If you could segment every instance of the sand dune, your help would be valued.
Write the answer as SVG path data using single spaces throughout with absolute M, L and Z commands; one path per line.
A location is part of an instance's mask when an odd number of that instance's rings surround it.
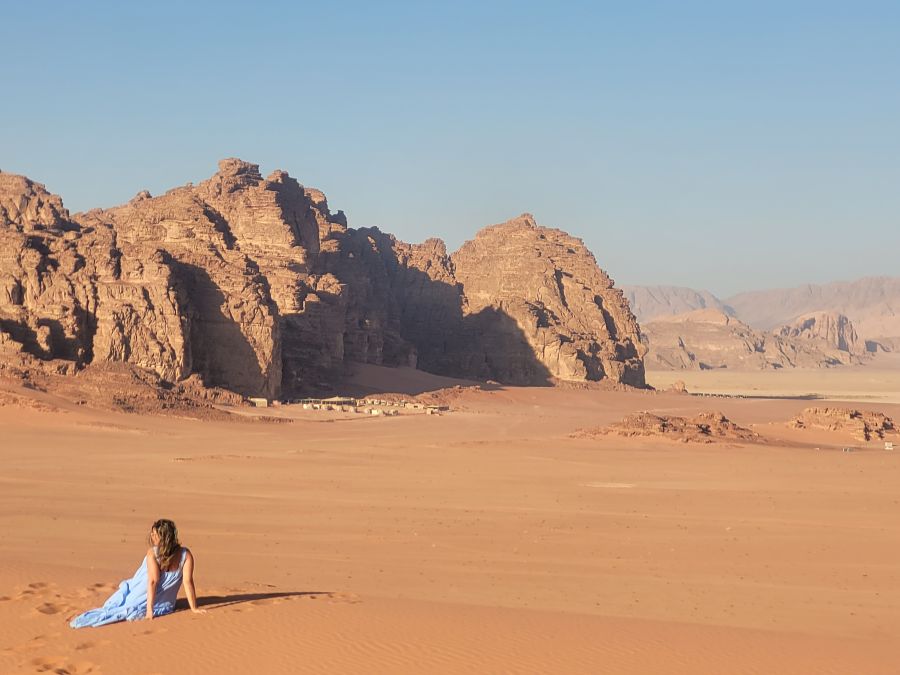
M 252 424 L 98 412 L 44 395 L 41 409 L 14 404 L 0 406 L 0 528 L 0 671 L 77 673 L 284 672 L 412 673 L 897 673 L 893 646 L 900 635 L 900 512 L 897 508 L 900 456 L 855 440 L 855 453 L 839 452 L 851 440 L 819 430 L 790 429 L 784 424 L 809 401 L 706 398 L 673 394 L 506 388 L 457 390 L 451 413 L 323 422 L 327 413 L 283 409 L 292 424 Z M 197 559 L 197 585 L 206 616 L 185 612 L 148 622 L 72 631 L 65 618 L 99 603 L 140 562 L 148 524 L 161 516 L 175 518 Z M 577 428 L 607 424 L 640 410 L 687 416 L 713 408 L 769 439 L 767 443 L 698 445 L 643 438 L 571 438 Z M 877 409 L 900 418 L 900 405 L 879 404 Z

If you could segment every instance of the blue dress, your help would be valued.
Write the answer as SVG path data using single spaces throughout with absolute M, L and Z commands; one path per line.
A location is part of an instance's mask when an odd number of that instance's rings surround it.
M 148 577 L 146 556 L 132 578 L 122 581 L 118 589 L 105 602 L 102 607 L 89 610 L 71 620 L 69 625 L 73 628 L 95 627 L 126 620 L 131 621 L 142 619 L 146 616 Z M 178 592 L 182 582 L 182 570 L 188 549 L 182 548 L 181 560 L 178 567 L 171 571 L 161 571 L 153 606 L 153 616 L 157 617 L 173 612 Z

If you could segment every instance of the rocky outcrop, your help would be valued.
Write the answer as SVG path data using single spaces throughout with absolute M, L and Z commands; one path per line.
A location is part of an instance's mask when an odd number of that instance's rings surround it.
M 18 345 L 18 351 L 43 360 L 60 359 L 81 363 L 97 361 L 126 361 L 157 372 L 163 377 L 173 381 L 189 375 L 190 365 L 186 358 L 182 306 L 173 287 L 170 269 L 158 248 L 116 244 L 117 233 L 105 223 L 83 226 L 70 217 L 58 197 L 51 195 L 41 186 L 21 177 L 0 174 L 0 330 Z
M 23 354 L 37 362 L 76 364 L 126 363 L 155 372 L 164 382 L 177 383 L 196 373 L 205 383 L 247 395 L 274 397 L 324 385 L 350 362 L 416 366 L 436 373 L 527 384 L 566 380 L 608 380 L 643 386 L 642 348 L 637 324 L 624 299 L 581 242 L 559 231 L 539 227 L 529 215 L 486 229 L 451 256 L 439 239 L 408 245 L 374 228 L 350 229 L 342 212 L 332 214 L 322 192 L 305 187 L 280 170 L 264 178 L 256 165 L 229 158 L 209 180 L 176 188 L 156 198 L 145 191 L 121 206 L 71 216 L 58 198 L 27 178 L 0 173 L 0 354 Z
M 879 412 L 867 411 L 855 409 L 824 407 L 814 407 L 805 409 L 788 423 L 789 427 L 804 429 L 816 429 L 847 433 L 860 440 L 868 441 L 874 438 L 883 439 L 886 434 L 895 434 L 897 430 L 891 418 Z
M 758 434 L 749 429 L 740 426 L 732 422 L 720 412 L 706 411 L 689 418 L 671 415 L 659 415 L 648 412 L 641 412 L 628 415 L 622 421 L 603 428 L 580 430 L 574 435 L 578 437 L 595 437 L 608 434 L 629 437 L 660 437 L 681 442 L 691 442 L 708 443 L 716 441 L 753 441 L 759 438 Z
M 642 325 L 642 334 L 648 349 L 645 361 L 647 369 L 662 370 L 702 370 L 706 369 L 759 370 L 786 368 L 819 368 L 858 363 L 866 357 L 851 323 L 844 317 L 821 314 L 807 317 L 774 333 L 758 331 L 731 316 L 715 310 L 698 310 L 686 314 L 659 319 Z
M 538 227 L 532 216 L 525 214 L 506 223 L 485 228 L 450 257 L 450 266 L 465 298 L 464 313 L 474 318 L 484 339 L 483 363 L 489 364 L 496 380 L 530 382 L 541 376 L 566 380 L 599 380 L 604 378 L 635 385 L 643 384 L 643 367 L 638 325 L 621 292 L 598 266 L 594 258 L 581 241 L 558 230 Z
M 781 327 L 776 333 L 779 337 L 792 341 L 804 341 L 822 348 L 842 352 L 853 355 L 862 355 L 866 353 L 865 342 L 859 339 L 853 325 L 847 317 L 835 312 L 817 312 L 799 317 L 791 324 Z

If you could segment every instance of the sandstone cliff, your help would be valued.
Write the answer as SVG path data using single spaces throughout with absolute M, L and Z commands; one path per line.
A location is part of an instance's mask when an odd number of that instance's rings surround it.
M 117 244 L 117 232 L 106 223 L 83 225 L 71 218 L 59 198 L 46 192 L 44 187 L 21 177 L 0 173 L 0 335 L 17 344 L 16 352 L 31 355 L 42 360 L 60 359 L 78 364 L 100 361 L 126 361 L 157 372 L 163 377 L 174 381 L 190 374 L 189 354 L 185 350 L 185 317 L 178 291 L 173 283 L 172 271 L 158 248 Z
M 186 185 L 155 197 L 143 191 L 125 205 L 71 216 L 58 198 L 27 178 L 0 172 L 0 365 L 16 360 L 64 370 L 91 364 L 126 363 L 152 371 L 171 384 L 197 374 L 204 382 L 246 395 L 279 396 L 322 386 L 352 362 L 415 365 L 436 373 L 531 384 L 562 380 L 602 380 L 643 385 L 642 349 L 636 322 L 626 301 L 581 242 L 557 230 L 540 228 L 529 215 L 484 230 L 452 256 L 439 239 L 408 245 L 374 228 L 351 229 L 342 213 L 331 214 L 325 196 L 278 170 L 264 179 L 256 165 L 231 158 L 220 162 L 217 174 L 197 185 Z
M 819 314 L 806 317 L 775 332 L 758 331 L 733 317 L 715 310 L 699 310 L 646 323 L 642 327 L 643 338 L 649 349 L 646 358 L 646 368 L 659 370 L 710 369 L 756 370 L 800 367 L 805 368 L 820 368 L 860 362 L 866 355 L 850 321 L 839 315 Z
M 864 341 L 860 340 L 852 323 L 846 316 L 835 312 L 815 312 L 799 317 L 789 325 L 782 326 L 779 330 L 775 331 L 777 335 L 790 341 L 804 341 L 809 344 L 824 349 L 835 350 L 853 355 L 864 355 L 866 350 Z
M 538 227 L 531 215 L 525 214 L 516 219 L 484 229 L 452 255 L 450 262 L 465 297 L 467 314 L 480 318 L 489 348 L 484 355 L 501 380 L 516 372 L 524 356 L 536 355 L 540 369 L 550 376 L 565 380 L 597 380 L 605 378 L 634 385 L 643 385 L 643 367 L 638 325 L 621 292 L 597 265 L 593 256 L 580 241 L 561 231 Z

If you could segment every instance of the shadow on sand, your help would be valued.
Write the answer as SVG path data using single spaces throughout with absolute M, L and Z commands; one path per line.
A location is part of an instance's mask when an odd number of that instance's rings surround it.
M 307 596 L 330 596 L 332 592 L 322 591 L 302 591 L 300 592 L 292 592 L 244 593 L 216 596 L 205 596 L 197 598 L 198 607 L 209 609 L 216 609 L 232 605 L 250 602 Z M 187 610 L 189 606 L 186 599 L 181 598 L 176 601 L 176 610 Z

